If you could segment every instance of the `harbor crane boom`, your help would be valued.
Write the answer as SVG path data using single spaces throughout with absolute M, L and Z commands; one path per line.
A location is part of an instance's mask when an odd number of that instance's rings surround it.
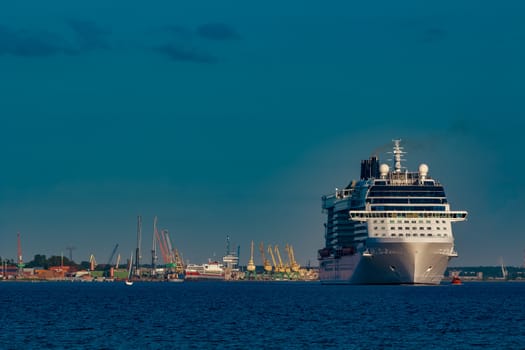
M 264 246 L 263 242 L 260 242 L 259 248 L 261 255 L 264 269 L 266 272 L 270 272 L 272 271 L 272 267 L 270 262 L 266 259 L 264 251 Z

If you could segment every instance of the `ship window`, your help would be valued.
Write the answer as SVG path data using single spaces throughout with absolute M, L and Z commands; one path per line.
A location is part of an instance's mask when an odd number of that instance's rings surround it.
M 423 223 L 423 220 L 418 220 L 418 223 Z
M 428 234 L 426 235 L 430 237 L 432 236 L 432 233 L 430 233 Z
M 432 228 L 431 227 L 427 227 L 427 230 L 431 230 Z
M 409 227 L 405 227 L 405 230 L 410 230 L 410 228 Z
M 393 227 L 390 227 L 391 230 L 395 230 L 395 227 L 391 226 Z
M 402 227 L 398 227 L 398 230 L 402 230 L 404 228 Z
M 407 233 L 406 236 L 409 237 L 410 237 L 410 233 Z
M 431 223 L 431 221 L 430 220 L 426 220 L 426 223 Z
M 421 227 L 418 229 L 423 230 L 424 230 L 424 227 Z
M 408 220 L 404 220 L 404 223 L 409 223 L 409 221 Z
M 411 223 L 416 223 L 416 220 L 412 220 Z
M 443 230 L 447 230 L 447 227 L 443 227 Z
M 381 235 L 384 237 L 387 235 L 384 233 Z
M 385 227 L 381 227 L 381 230 L 385 230 Z
M 422 233 L 419 235 L 422 237 L 426 236 Z
M 395 220 L 390 220 L 390 223 L 395 223 Z
M 377 223 L 377 220 L 373 220 L 373 223 Z
M 445 223 L 445 220 L 442 220 L 442 223 Z
M 403 233 L 400 233 L 399 236 L 402 237 L 403 235 Z
M 440 237 L 441 235 L 441 233 L 439 233 L 436 235 Z
M 442 236 L 446 237 L 449 235 L 445 234 Z
M 436 223 L 439 223 L 439 220 L 436 220 Z
M 374 226 L 374 230 L 377 230 L 378 229 L 377 225 L 375 228 Z
M 397 235 L 394 233 L 390 235 L 393 237 L 395 237 Z
M 412 227 L 412 230 L 417 230 L 417 227 Z
M 437 227 L 437 230 L 440 230 L 440 227 Z

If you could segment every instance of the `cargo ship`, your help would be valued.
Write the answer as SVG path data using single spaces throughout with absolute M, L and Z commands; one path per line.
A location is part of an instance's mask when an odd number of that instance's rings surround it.
M 335 193 L 322 197 L 322 209 L 327 215 L 325 226 L 325 247 L 318 251 L 319 269 L 319 278 L 322 284 L 422 284 L 435 285 L 441 282 L 450 259 L 459 256 L 455 250 L 452 223 L 466 220 L 467 211 L 451 211 L 443 186 L 429 175 L 429 167 L 425 164 L 420 165 L 417 172 L 410 172 L 402 166 L 404 152 L 399 140 L 393 140 L 393 170 L 386 164 L 380 164 L 376 154 L 361 162 L 361 179 L 352 181 L 343 189 L 336 189 Z

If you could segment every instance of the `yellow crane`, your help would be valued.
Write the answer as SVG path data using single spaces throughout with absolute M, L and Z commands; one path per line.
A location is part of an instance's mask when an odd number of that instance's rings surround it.
M 278 245 L 275 245 L 274 248 L 276 254 L 278 258 L 279 264 L 278 268 L 278 272 L 282 275 L 289 272 L 289 268 L 283 264 L 280 252 L 278 248 Z
M 268 253 L 270 254 L 273 264 L 273 268 L 274 272 L 279 272 L 278 269 L 278 264 L 277 266 L 276 262 L 271 245 L 268 245 Z
M 288 256 L 290 267 L 291 273 L 290 277 L 296 279 L 300 276 L 299 275 L 300 266 L 295 260 L 293 248 L 292 246 L 287 244 L 286 246 L 286 250 L 288 254 Z
M 264 270 L 266 274 L 267 274 L 271 273 L 272 269 L 272 265 L 271 264 L 265 256 L 264 250 L 264 246 L 263 242 L 260 242 L 259 249 L 261 254 Z

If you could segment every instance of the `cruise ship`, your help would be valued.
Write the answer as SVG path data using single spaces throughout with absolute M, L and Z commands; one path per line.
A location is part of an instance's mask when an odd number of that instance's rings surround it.
M 336 189 L 335 193 L 322 197 L 322 207 L 327 216 L 325 227 L 325 247 L 318 252 L 320 282 L 324 284 L 416 284 L 435 285 L 441 283 L 450 258 L 457 257 L 451 223 L 466 220 L 467 211 L 451 211 L 443 186 L 429 175 L 429 167 L 425 164 L 420 165 L 417 172 L 410 172 L 401 165 L 405 154 L 399 140 L 393 140 L 393 170 L 386 164 L 380 164 L 376 155 L 362 161 L 360 179 L 352 181 L 345 189 Z

